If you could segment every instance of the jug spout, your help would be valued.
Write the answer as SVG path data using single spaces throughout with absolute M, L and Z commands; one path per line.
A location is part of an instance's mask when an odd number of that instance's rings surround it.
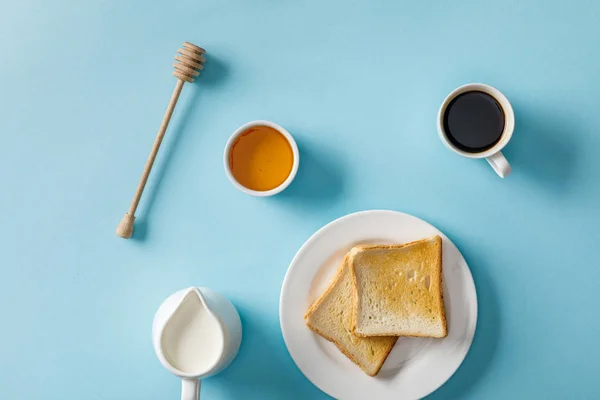
M 193 301 L 197 298 L 199 300 L 201 307 L 212 315 L 216 317 L 211 310 L 204 297 L 201 291 L 196 287 L 191 287 L 186 289 L 182 298 L 177 306 L 175 311 L 177 311 L 184 303 L 189 301 Z

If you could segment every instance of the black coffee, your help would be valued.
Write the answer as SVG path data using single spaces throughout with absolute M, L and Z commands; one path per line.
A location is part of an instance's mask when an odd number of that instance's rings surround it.
M 505 123 L 505 116 L 502 107 L 491 95 L 480 91 L 471 91 L 459 95 L 450 102 L 446 109 L 443 122 L 446 135 L 450 142 L 459 149 L 471 153 L 483 152 L 493 147 L 501 138 Z

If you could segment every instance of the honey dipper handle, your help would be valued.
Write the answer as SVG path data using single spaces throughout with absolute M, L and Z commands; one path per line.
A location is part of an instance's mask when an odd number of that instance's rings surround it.
M 151 170 L 164 136 L 172 115 L 181 92 L 184 82 L 178 79 L 165 114 L 148 159 L 145 165 L 144 170 L 128 212 L 130 215 L 134 215 L 137 208 L 144 189 Z
M 133 199 L 128 212 L 122 220 L 116 231 L 117 235 L 124 238 L 130 238 L 133 232 L 133 226 L 135 218 L 135 213 L 137 208 L 154 162 L 163 139 L 172 115 L 181 92 L 184 82 L 183 80 L 178 79 L 165 114 L 144 169 Z

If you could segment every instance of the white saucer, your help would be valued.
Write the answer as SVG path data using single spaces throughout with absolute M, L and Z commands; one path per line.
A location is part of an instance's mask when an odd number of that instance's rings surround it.
M 282 287 L 280 301 L 280 324 L 287 348 L 297 366 L 309 380 L 323 391 L 337 399 L 418 399 L 426 396 L 437 389 L 451 377 L 465 358 L 473 339 L 477 318 L 477 299 L 473 279 L 465 260 L 454 244 L 441 232 L 429 224 L 415 217 L 398 212 L 373 210 L 351 214 L 334 221 L 319 230 L 303 245 L 294 258 L 287 272 Z M 323 292 L 330 282 L 345 253 L 352 247 L 360 243 L 404 243 L 432 236 L 437 234 L 443 238 L 443 288 L 449 335 L 443 339 L 421 338 L 400 338 L 377 376 L 371 378 L 349 360 L 331 343 L 317 335 L 306 326 L 303 317 L 308 308 Z

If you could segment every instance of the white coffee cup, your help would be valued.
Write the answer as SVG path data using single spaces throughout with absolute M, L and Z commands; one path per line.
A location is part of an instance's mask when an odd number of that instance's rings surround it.
M 450 93 L 443 102 L 439 110 L 437 120 L 437 129 L 441 140 L 449 149 L 462 156 L 469 158 L 485 158 L 497 174 L 503 178 L 509 175 L 511 171 L 510 165 L 504 156 L 501 151 L 511 139 L 514 130 L 515 122 L 513 109 L 507 98 L 497 89 L 488 85 L 477 83 L 471 83 L 459 87 Z M 504 124 L 504 129 L 499 141 L 491 148 L 481 152 L 473 153 L 467 152 L 458 148 L 449 140 L 444 128 L 444 115 L 449 104 L 458 96 L 464 93 L 475 91 L 487 93 L 495 99 L 503 109 L 505 119 Z

